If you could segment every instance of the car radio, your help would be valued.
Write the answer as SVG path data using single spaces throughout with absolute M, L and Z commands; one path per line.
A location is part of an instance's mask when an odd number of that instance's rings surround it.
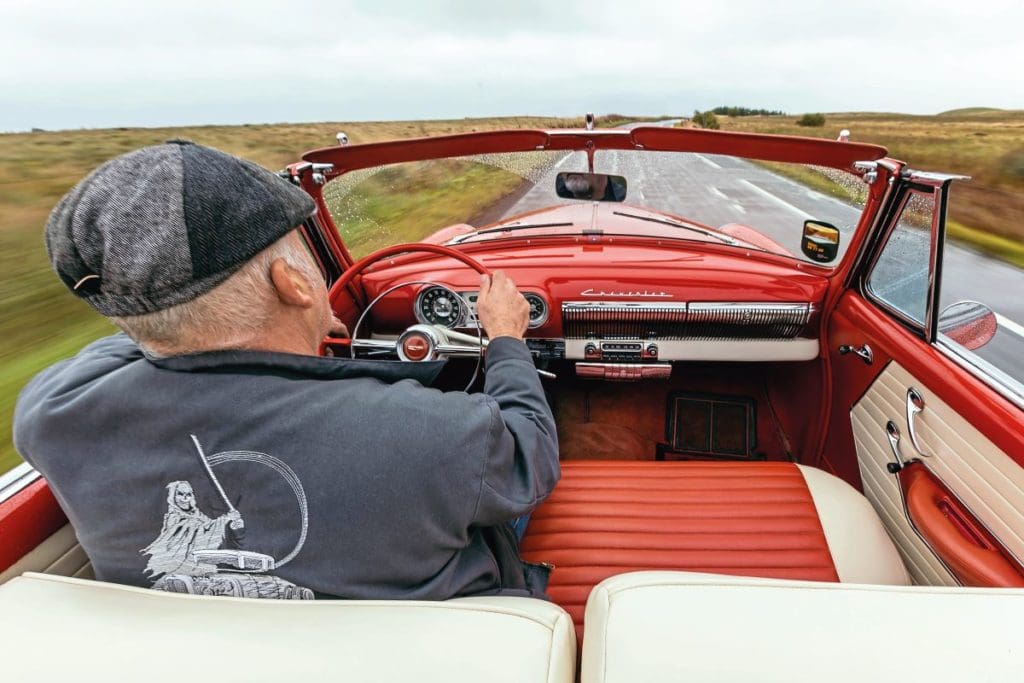
M 620 340 L 605 341 L 601 340 L 587 341 L 584 350 L 584 359 L 589 360 L 596 360 L 614 362 L 633 362 L 657 360 L 659 353 L 657 344 L 651 342 Z

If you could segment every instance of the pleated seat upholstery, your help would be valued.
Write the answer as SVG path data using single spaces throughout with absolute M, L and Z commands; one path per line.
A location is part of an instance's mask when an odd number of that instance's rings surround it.
M 521 548 L 524 560 L 554 564 L 548 590 L 551 599 L 571 613 L 581 638 L 584 607 L 593 586 L 612 575 L 642 570 L 670 570 L 829 582 L 854 581 L 905 583 L 907 573 L 868 502 L 848 485 L 823 472 L 789 463 L 576 461 L 563 463 L 563 477 L 551 496 L 534 513 Z M 868 558 L 881 555 L 882 571 L 861 571 L 860 560 L 845 560 L 851 552 L 864 552 Z M 831 530 L 824 527 L 818 507 L 826 508 L 827 526 L 842 526 Z M 837 568 L 837 555 L 847 566 L 845 573 Z M 814 499 L 829 496 L 828 505 Z M 817 491 L 813 496 L 809 480 Z

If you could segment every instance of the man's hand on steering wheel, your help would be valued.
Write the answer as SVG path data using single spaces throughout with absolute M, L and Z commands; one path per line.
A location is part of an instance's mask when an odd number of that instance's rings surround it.
M 514 282 L 503 271 L 497 270 L 491 276 L 482 274 L 479 295 L 477 301 L 477 313 L 480 323 L 489 339 L 506 336 L 522 340 L 529 323 L 529 303 L 518 290 Z

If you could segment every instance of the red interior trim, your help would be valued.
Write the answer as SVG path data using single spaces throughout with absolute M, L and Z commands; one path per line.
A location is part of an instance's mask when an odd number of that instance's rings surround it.
M 912 463 L 899 472 L 899 480 L 904 496 L 908 517 L 931 548 L 953 572 L 962 585 L 977 587 L 1024 587 L 1024 571 L 1001 544 L 947 488 L 922 463 Z
M 67 523 L 67 519 L 44 479 L 40 478 L 1 504 L 0 511 L 0 572 L 8 568 Z

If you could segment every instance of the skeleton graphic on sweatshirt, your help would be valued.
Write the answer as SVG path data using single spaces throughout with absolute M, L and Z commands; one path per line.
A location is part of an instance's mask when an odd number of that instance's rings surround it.
M 168 510 L 164 516 L 162 529 L 158 538 L 141 552 L 150 556 L 146 569 L 150 577 L 166 574 L 181 574 L 193 576 L 201 576 L 217 571 L 217 566 L 196 562 L 194 551 L 219 549 L 224 542 L 227 525 L 238 528 L 241 517 L 236 510 L 212 519 L 198 509 L 193 489 L 189 481 L 174 481 L 167 485 L 167 498 Z
M 155 589 L 183 593 L 243 597 L 297 599 L 313 599 L 313 591 L 266 573 L 285 564 L 297 555 L 305 541 L 308 525 L 307 501 L 300 482 L 291 469 L 282 461 L 268 454 L 249 451 L 229 451 L 206 457 L 197 438 L 191 436 L 206 474 L 229 508 L 228 512 L 215 518 L 209 517 L 199 509 L 194 489 L 190 481 L 180 480 L 167 483 L 167 506 L 160 533 L 154 541 L 139 552 L 150 557 L 145 570 Z M 228 529 L 239 530 L 245 526 L 240 513 L 231 505 L 213 471 L 213 467 L 226 462 L 254 463 L 268 467 L 282 477 L 295 495 L 301 520 L 298 542 L 290 554 L 278 561 L 274 557 L 253 551 L 223 549 Z

